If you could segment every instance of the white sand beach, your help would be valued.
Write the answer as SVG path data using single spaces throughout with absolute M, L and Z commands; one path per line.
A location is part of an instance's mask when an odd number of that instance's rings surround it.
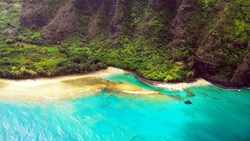
M 16 80 L 0 79 L 0 99 L 18 99 L 31 100 L 52 99 L 50 100 L 57 99 L 66 99 L 87 96 L 99 93 L 104 89 L 108 89 L 109 91 L 126 94 L 139 95 L 155 95 L 160 94 L 155 91 L 147 90 L 129 83 L 125 83 L 119 84 L 102 79 L 102 78 L 110 75 L 128 73 L 124 70 L 112 67 L 107 68 L 107 69 L 94 72 L 86 74 L 78 75 L 73 75 L 63 76 L 52 78 L 43 78 L 23 80 Z M 191 83 L 171 83 L 157 82 L 153 84 L 156 86 L 162 88 L 166 88 L 172 90 L 180 90 L 188 87 L 195 86 L 206 85 L 210 83 L 202 79 L 196 81 Z
M 200 78 L 201 79 L 198 79 L 192 82 L 187 82 L 173 83 L 161 82 L 157 82 L 153 83 L 153 85 L 160 88 L 164 88 L 172 90 L 182 90 L 189 87 L 201 86 L 206 85 L 210 85 L 212 84 L 204 79 Z

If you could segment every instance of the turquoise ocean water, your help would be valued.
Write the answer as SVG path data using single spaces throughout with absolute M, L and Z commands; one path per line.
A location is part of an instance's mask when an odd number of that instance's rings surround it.
M 90 141 L 250 141 L 250 90 L 232 91 L 224 89 L 211 85 L 187 89 L 195 95 L 191 97 L 186 96 L 185 92 L 173 92 L 169 90 L 162 90 L 145 84 L 141 82 L 132 75 L 115 75 L 105 79 L 117 82 L 128 82 L 144 88 L 159 91 L 166 95 L 172 95 L 181 97 L 177 100 L 173 100 L 161 99 L 154 97 L 123 95 L 105 91 L 97 95 L 71 100 L 43 101 L 36 102 L 22 101 L 0 102 L 0 141 L 13 141 L 17 140 L 24 141 L 75 141 L 79 140 Z M 185 100 L 189 100 L 193 103 L 189 105 L 184 104 Z

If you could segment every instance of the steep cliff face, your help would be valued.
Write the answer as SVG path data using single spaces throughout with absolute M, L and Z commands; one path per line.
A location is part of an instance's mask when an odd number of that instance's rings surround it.
M 222 0 L 120 0 L 22 0 L 22 7 L 21 17 L 20 21 L 23 28 L 30 29 L 34 29 L 41 32 L 44 42 L 55 44 L 77 40 L 80 45 L 90 46 L 99 49 L 104 47 L 109 48 L 117 47 L 122 51 L 116 51 L 117 56 L 114 55 L 110 57 L 118 60 L 125 54 L 118 54 L 125 49 L 127 54 L 132 53 L 141 55 L 145 52 L 156 53 L 158 57 L 151 57 L 147 53 L 147 57 L 155 61 L 149 62 L 147 60 L 138 58 L 130 61 L 135 61 L 136 65 L 130 63 L 125 59 L 123 63 L 129 63 L 122 66 L 117 64 L 116 66 L 132 69 L 137 71 L 145 77 L 150 79 L 166 81 L 189 79 L 195 76 L 200 76 L 225 86 L 250 86 L 249 75 L 250 70 L 249 61 L 249 41 L 250 33 L 249 8 L 250 2 L 241 0 L 234 1 Z M 159 54 L 154 51 L 162 50 Z M 117 63 L 106 63 L 113 65 Z M 98 58 L 94 63 L 99 62 Z M 154 73 L 156 70 L 159 75 Z
M 21 20 L 20 21 L 23 26 L 29 28 L 42 28 L 43 36 L 48 42 L 52 42 L 55 43 L 60 40 L 67 38 L 70 34 L 74 33 L 77 29 L 77 22 L 75 6 L 75 1 L 73 0 L 55 0 L 51 1 L 37 0 L 24 0 L 22 6 Z
M 54 18 L 55 14 L 55 11 L 57 11 L 61 5 L 63 3 L 58 0 L 54 2 L 56 3 L 53 4 L 58 4 L 58 5 L 54 10 L 54 5 L 52 8 L 51 2 L 42 0 L 23 0 L 22 5 L 21 17 L 20 21 L 23 26 L 26 27 L 31 28 L 35 28 L 42 27 L 48 24 L 51 19 Z
M 21 19 L 21 24 L 26 27 L 31 28 L 42 28 L 43 37 L 49 42 L 54 43 L 61 41 L 66 38 L 70 35 L 78 30 L 87 36 L 93 38 L 102 33 L 110 34 L 115 37 L 128 31 L 135 33 L 135 29 L 136 23 L 129 25 L 128 24 L 135 22 L 140 21 L 140 23 L 145 22 L 149 22 L 157 14 L 174 14 L 178 3 L 174 0 L 155 0 L 143 1 L 117 0 L 90 0 L 92 1 L 84 0 L 65 0 L 61 1 L 47 0 L 48 1 L 42 0 L 24 0 L 23 5 Z M 142 25 L 145 30 L 150 28 L 150 26 Z M 141 31 L 142 29 L 137 29 Z
M 244 59 L 242 64 L 238 67 L 234 74 L 232 79 L 231 80 L 232 84 L 238 86 L 249 86 L 250 80 L 250 73 L 249 69 L 250 65 L 250 54 L 248 54 Z
M 71 34 L 77 31 L 77 22 L 76 11 L 74 6 L 75 4 L 73 0 L 67 0 L 56 12 L 56 14 L 53 19 L 50 20 L 48 24 L 44 27 L 43 32 L 43 37 L 49 41 L 49 42 L 58 41 L 62 40 L 66 38 Z
M 237 1 L 232 2 L 226 1 L 218 1 L 210 8 L 212 12 L 206 12 L 211 15 L 207 15 L 207 19 L 211 20 L 211 24 L 206 24 L 202 35 L 198 43 L 198 47 L 196 60 L 196 67 L 199 74 L 207 79 L 217 83 L 230 86 L 234 85 L 241 86 L 250 86 L 249 75 L 250 67 L 248 62 L 249 50 L 249 35 L 250 28 L 248 23 L 249 21 L 249 10 L 245 9 L 250 2 L 244 3 Z
M 202 21 L 200 21 L 200 13 L 202 12 L 201 9 L 202 7 L 197 0 L 182 0 L 177 3 L 178 4 L 177 9 L 176 15 L 172 24 L 172 33 L 173 37 L 172 38 L 171 45 L 176 47 L 184 45 L 189 45 L 195 42 L 199 38 L 196 36 L 199 36 L 199 30 L 196 29 L 202 28 L 201 27 Z M 196 45 L 192 45 L 193 48 Z

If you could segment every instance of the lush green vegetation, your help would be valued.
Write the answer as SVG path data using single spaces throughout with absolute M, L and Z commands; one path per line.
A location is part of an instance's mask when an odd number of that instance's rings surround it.
M 81 37 L 75 35 L 61 44 L 61 46 L 40 46 L 22 43 L 17 43 L 10 45 L 0 45 L 0 53 L 1 57 L 0 66 L 0 76 L 8 78 L 25 78 L 46 76 L 50 77 L 51 76 L 74 73 L 78 73 L 96 70 L 104 68 L 108 66 L 113 66 L 137 71 L 146 78 L 165 81 L 182 80 L 192 76 L 192 72 L 188 73 L 188 66 L 181 64 L 183 63 L 176 64 L 172 61 L 173 57 L 168 50 L 164 51 L 160 48 L 157 48 L 143 37 L 136 40 L 131 40 L 127 38 L 120 38 L 116 43 L 109 46 L 111 43 L 105 40 L 105 37 L 99 37 L 90 41 L 83 41 Z
M 111 66 L 132 70 L 137 72 L 144 77 L 152 80 L 169 81 L 178 81 L 193 78 L 195 74 L 193 68 L 193 64 L 198 44 L 199 38 L 204 34 L 209 33 L 209 29 L 217 29 L 212 35 L 216 37 L 215 48 L 208 51 L 200 57 L 205 60 L 214 63 L 223 63 L 222 67 L 217 76 L 225 80 L 231 78 L 235 70 L 249 51 L 247 47 L 250 32 L 249 27 L 250 19 L 249 12 L 249 3 L 242 0 L 238 0 L 228 3 L 226 10 L 221 10 L 221 1 L 215 0 L 200 0 L 198 7 L 203 6 L 202 8 L 192 13 L 193 21 L 189 21 L 186 29 L 189 35 L 176 46 L 169 45 L 171 38 L 171 25 L 175 15 L 170 11 L 163 9 L 156 11 L 147 8 L 147 2 L 133 1 L 131 10 L 125 6 L 120 8 L 124 8 L 127 16 L 121 16 L 123 21 L 119 26 L 115 27 L 118 31 L 115 37 L 110 36 L 108 24 L 112 19 L 102 11 L 98 11 L 94 14 L 87 15 L 83 12 L 79 11 L 78 15 L 79 25 L 79 31 L 56 46 L 50 45 L 42 45 L 43 41 L 41 29 L 28 29 L 24 28 L 19 25 L 20 6 L 18 1 L 10 1 L 8 5 L 0 3 L 0 22 L 0 29 L 1 33 L 0 38 L 2 44 L 0 44 L 0 77 L 13 78 L 48 77 L 59 75 L 92 71 L 97 70 Z M 87 25 L 94 20 L 92 29 Z M 228 60 L 225 62 L 220 62 L 223 60 Z
M 12 1 L 8 1 L 6 0 L 6 3 L 5 1 L 1 1 L 0 4 L 0 31 L 4 30 L 8 25 L 8 23 L 13 26 L 18 27 L 19 27 L 20 24 L 19 23 L 20 14 L 19 13 L 21 9 L 21 4 L 20 6 L 19 2 Z
M 69 40 L 73 43 L 69 45 L 69 42 L 63 43 L 63 47 L 65 43 L 72 47 L 67 48 L 67 53 L 69 57 L 73 56 L 74 60 L 82 60 L 80 64 L 85 64 L 87 59 L 90 62 L 87 64 L 94 64 L 102 68 L 108 66 L 113 66 L 126 69 L 134 70 L 138 72 L 143 76 L 150 79 L 166 81 L 181 80 L 192 77 L 192 72 L 188 73 L 189 68 L 186 64 L 179 63 L 179 65 L 175 65 L 171 51 L 172 50 L 163 50 L 163 48 L 157 47 L 157 44 L 153 44 L 148 40 L 142 36 L 135 39 L 130 39 L 127 37 L 120 38 L 115 41 L 117 42 L 110 42 L 103 37 L 99 37 L 84 44 L 78 44 L 79 46 L 77 47 L 75 39 L 78 40 L 77 37 Z
M 118 37 L 111 40 L 103 28 L 107 28 L 104 22 L 98 30 L 103 31 L 102 34 L 91 40 L 88 39 L 87 32 L 93 32 L 88 30 L 86 25 L 92 18 L 79 12 L 79 22 L 82 23 L 79 27 L 79 32 L 67 39 L 57 46 L 41 46 L 18 42 L 17 41 L 32 43 L 40 43 L 42 40 L 41 32 L 39 30 L 25 29 L 19 26 L 18 22 L 12 25 L 21 33 L 17 36 L 6 36 L 2 37 L 2 42 L 7 44 L 0 45 L 0 54 L 1 58 L 0 67 L 0 76 L 8 78 L 24 78 L 61 75 L 63 74 L 78 73 L 96 70 L 112 66 L 136 71 L 146 78 L 155 80 L 168 81 L 172 81 L 181 80 L 193 77 L 193 73 L 190 69 L 190 67 L 183 62 L 176 63 L 178 57 L 187 58 L 187 54 L 181 50 L 172 50 L 171 48 L 167 49 L 167 35 L 169 31 L 168 25 L 171 21 L 171 15 L 166 15 L 163 11 L 158 13 L 154 11 L 150 11 L 146 8 L 146 3 L 141 3 L 136 0 L 133 4 L 133 9 L 127 9 L 122 7 L 132 14 L 125 17 L 123 24 L 121 26 L 121 32 Z M 95 16 L 103 21 L 108 21 L 107 16 L 103 16 L 104 13 L 98 12 Z M 147 32 L 146 34 L 131 34 L 135 29 Z M 151 19 L 144 19 L 143 17 L 151 15 Z M 13 19 L 13 15 L 9 15 L 9 19 Z M 8 21 L 1 25 L 7 25 Z
M 11 44 L 16 42 L 19 41 L 29 42 L 38 43 L 42 41 L 42 36 L 40 31 L 35 29 L 26 29 L 20 26 L 20 19 L 21 5 L 20 0 L 2 0 L 4 1 L 0 2 L 0 30 L 1 34 L 0 39 L 2 42 L 3 43 Z

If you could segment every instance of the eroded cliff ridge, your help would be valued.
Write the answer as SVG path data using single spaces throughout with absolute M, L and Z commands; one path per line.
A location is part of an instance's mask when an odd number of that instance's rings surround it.
M 181 81 L 200 76 L 225 86 L 234 86 L 241 87 L 250 85 L 250 44 L 249 40 L 250 24 L 250 9 L 249 11 L 250 2 L 241 0 L 134 0 L 24 0 L 20 2 L 22 6 L 20 17 L 20 26 L 15 28 L 20 32 L 21 36 L 15 36 L 14 45 L 17 41 L 46 45 L 56 45 L 60 55 L 53 58 L 58 61 L 51 68 L 44 68 L 36 64 L 32 67 L 25 65 L 25 77 L 40 76 L 51 76 L 69 73 L 76 73 L 94 70 L 105 67 L 109 65 L 136 71 L 145 78 L 163 81 Z M 2 71 L 2 77 L 18 77 L 12 72 Z M 32 65 L 38 61 L 30 60 Z M 28 35 L 27 30 L 32 33 Z M 17 72 L 21 69 L 17 67 Z

